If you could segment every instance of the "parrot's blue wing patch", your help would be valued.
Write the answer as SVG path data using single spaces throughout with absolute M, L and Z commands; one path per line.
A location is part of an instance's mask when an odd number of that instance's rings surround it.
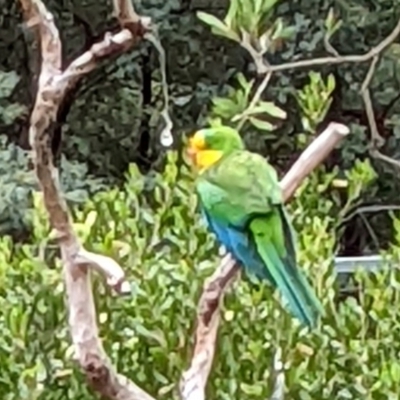
M 256 246 L 252 238 L 245 229 L 241 230 L 238 228 L 224 224 L 210 217 L 210 215 L 202 208 L 202 213 L 207 223 L 209 228 L 216 236 L 218 240 L 243 266 L 247 273 L 254 275 L 260 279 L 266 279 L 273 283 L 275 283 L 272 277 L 269 273 L 257 251 Z
M 213 232 L 216 236 L 218 241 L 230 252 L 233 253 L 233 250 L 228 232 L 223 225 L 219 224 L 209 216 L 209 214 L 203 209 L 202 208 L 202 213 L 207 223 L 209 230 Z

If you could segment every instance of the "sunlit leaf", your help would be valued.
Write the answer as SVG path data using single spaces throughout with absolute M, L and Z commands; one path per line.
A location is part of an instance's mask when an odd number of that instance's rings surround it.
M 10 96 L 12 92 L 13 91 L 20 80 L 20 78 L 15 71 L 3 72 L 5 71 L 0 71 L 0 98 L 6 98 Z
M 197 17 L 202 21 L 211 27 L 214 33 L 228 38 L 235 41 L 239 41 L 240 39 L 236 32 L 233 31 L 222 21 L 216 17 L 210 14 L 203 12 L 199 11 L 198 13 L 197 11 Z
M 254 118 L 255 117 L 250 117 L 249 120 L 253 126 L 254 126 L 258 129 L 263 131 L 267 131 L 270 132 L 274 130 L 274 126 L 270 123 L 266 121 Z
M 249 114 L 257 114 L 264 113 L 273 117 L 281 119 L 285 119 L 287 115 L 285 111 L 278 107 L 273 103 L 272 102 L 260 101 L 257 106 L 249 110 Z

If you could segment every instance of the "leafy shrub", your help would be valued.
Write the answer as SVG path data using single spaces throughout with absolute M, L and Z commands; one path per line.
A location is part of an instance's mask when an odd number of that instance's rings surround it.
M 398 357 L 400 346 L 398 299 L 400 276 L 396 268 L 373 277 L 361 275 L 357 278 L 364 289 L 359 304 L 351 298 L 337 307 L 335 297 L 335 278 L 330 267 L 336 241 L 331 220 L 315 210 L 314 205 L 326 210 L 333 206 L 326 183 L 319 173 L 315 173 L 304 184 L 290 207 L 299 232 L 300 262 L 311 278 L 326 308 L 327 314 L 321 327 L 311 334 L 302 328 L 272 299 L 270 288 L 253 286 L 244 281 L 237 282 L 226 298 L 220 332 L 218 349 L 209 386 L 209 398 L 228 400 L 264 400 L 271 390 L 270 369 L 277 345 L 281 345 L 286 368 L 288 399 L 324 399 L 397 398 L 400 376 Z M 73 208 L 75 226 L 87 249 L 99 251 L 114 257 L 124 265 L 133 287 L 133 294 L 129 297 L 114 297 L 95 276 L 94 288 L 100 324 L 100 335 L 108 352 L 118 368 L 159 399 L 177 398 L 176 385 L 191 356 L 197 302 L 204 278 L 209 275 L 218 263 L 216 242 L 205 229 L 196 211 L 197 203 L 189 171 L 176 168 L 176 154 L 171 153 L 164 173 L 155 176 L 152 201 L 143 195 L 145 179 L 131 166 L 125 187 L 101 192 L 86 201 L 83 209 Z M 0 392 L 4 400 L 39 399 L 43 400 L 76 399 L 88 400 L 93 398 L 75 367 L 67 325 L 63 286 L 59 261 L 52 256 L 48 220 L 38 197 L 34 196 L 36 212 L 30 216 L 34 230 L 31 244 L 14 244 L 7 236 L 0 239 L 0 324 L 2 335 L 0 350 Z M 394 249 L 393 258 L 400 256 L 400 247 Z
M 12 123 L 15 119 L 21 115 L 26 112 L 26 108 L 22 105 L 18 103 L 13 103 L 9 101 L 9 98 L 15 89 L 20 80 L 20 78 L 15 71 L 5 72 L 0 70 L 0 125 L 8 125 Z
M 8 143 L 4 137 L 0 137 L 0 234 L 12 234 L 16 236 L 31 229 L 30 220 L 30 214 L 33 210 L 32 205 L 32 192 L 37 189 L 37 181 L 32 169 L 29 166 L 29 153 L 12 143 Z M 75 162 L 62 157 L 60 169 L 60 181 L 68 203 L 77 205 L 82 204 L 94 193 L 105 188 L 105 183 L 104 179 L 92 177 L 88 174 L 86 165 Z

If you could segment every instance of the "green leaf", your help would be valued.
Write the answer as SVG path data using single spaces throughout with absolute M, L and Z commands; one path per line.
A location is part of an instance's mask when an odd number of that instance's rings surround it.
M 272 31 L 270 32 L 271 34 L 273 29 L 272 29 L 274 24 L 273 9 L 278 0 L 263 0 L 262 10 L 258 14 L 258 32 L 266 32 L 264 31 L 268 30 Z
M 257 15 L 258 15 L 262 12 L 263 8 L 264 0 L 254 0 L 254 10 Z
M 289 27 L 285 27 L 281 30 L 279 38 L 284 39 L 288 39 L 292 38 L 295 34 L 297 29 L 296 28 L 295 26 L 287 26 Z
M 257 106 L 248 111 L 250 115 L 264 113 L 276 118 L 283 119 L 285 119 L 287 116 L 286 112 L 280 108 L 275 105 L 274 103 L 265 101 L 260 101 Z
M 8 125 L 14 122 L 16 118 L 20 116 L 26 111 L 26 107 L 23 105 L 16 103 L 12 103 L 2 107 L 0 105 L 0 120 L 2 120 L 4 124 Z M 2 90 L 1 88 L 0 91 Z
M 247 80 L 243 73 L 238 73 L 236 77 L 240 86 L 246 91 L 244 92 L 250 92 L 252 87 L 254 83 L 254 80 L 248 81 Z
M 400 43 L 393 43 L 387 48 L 386 53 L 390 58 L 399 61 L 400 59 Z
M 328 33 L 331 33 L 335 23 L 335 18 L 334 9 L 331 7 L 328 12 L 327 18 L 325 19 L 324 24 L 326 29 Z
M 212 101 L 214 105 L 213 110 L 214 113 L 224 118 L 229 119 L 234 115 L 235 115 L 238 109 L 239 108 L 237 103 L 236 103 L 230 99 L 224 98 L 216 98 L 212 100 Z
M 208 25 L 213 28 L 217 28 L 223 30 L 225 30 L 227 27 L 222 21 L 213 15 L 205 12 L 200 11 L 198 12 L 197 13 L 197 17 L 202 21 Z
M 275 22 L 275 29 L 274 31 L 271 39 L 274 41 L 282 36 L 282 33 L 284 28 L 283 23 L 281 18 L 278 18 Z
M 0 98 L 6 98 L 10 96 L 13 90 L 14 90 L 20 79 L 20 78 L 14 71 L 6 72 L 0 71 Z
M 238 16 L 238 9 L 239 5 L 238 4 L 238 0 L 231 0 L 229 8 L 227 14 L 224 19 L 224 21 L 229 28 L 233 30 L 231 31 L 236 31 L 237 20 Z
M 241 391 L 244 392 L 245 395 L 250 396 L 254 396 L 258 397 L 262 395 L 263 390 L 260 384 L 254 384 L 250 385 L 245 383 L 241 383 L 240 386 Z
M 240 39 L 236 32 L 232 31 L 224 22 L 219 19 L 211 14 L 199 11 L 197 13 L 197 17 L 206 24 L 210 26 L 214 34 L 227 37 L 228 38 L 235 41 L 240 41 Z
M 249 120 L 253 126 L 254 126 L 258 129 L 264 131 L 268 131 L 270 132 L 274 130 L 274 126 L 270 123 L 266 121 L 260 120 L 253 117 L 250 117 Z
M 333 74 L 329 74 L 327 82 L 327 87 L 328 91 L 330 94 L 334 91 L 335 87 L 335 79 Z
M 258 15 L 254 14 L 253 7 L 253 0 L 238 0 L 238 20 L 239 26 L 241 30 L 247 32 L 251 35 L 252 32 L 257 29 Z M 257 21 L 254 20 L 257 18 Z
M 272 11 L 273 8 L 279 0 L 263 0 L 262 3 L 263 3 L 262 7 L 262 11 L 264 12 L 268 11 Z

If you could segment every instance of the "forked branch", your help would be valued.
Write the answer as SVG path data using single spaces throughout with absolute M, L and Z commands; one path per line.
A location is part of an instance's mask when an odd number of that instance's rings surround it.
M 205 400 L 205 388 L 212 365 L 217 337 L 217 333 L 220 320 L 220 305 L 229 286 L 237 276 L 239 268 L 232 256 L 228 254 L 222 260 L 214 274 L 206 280 L 199 303 L 198 310 L 195 348 L 190 368 L 183 375 L 180 388 L 182 400 Z M 341 140 L 349 134 L 349 129 L 344 125 L 332 122 L 306 149 L 281 181 L 285 202 L 289 201 L 303 181 L 328 155 Z
M 29 136 L 32 149 L 35 171 L 43 194 L 44 202 L 53 229 L 56 233 L 61 250 L 68 304 L 70 330 L 77 358 L 90 385 L 104 398 L 112 400 L 154 400 L 153 398 L 125 377 L 117 373 L 105 353 L 98 336 L 98 329 L 89 272 L 90 268 L 94 268 L 105 276 L 109 285 L 118 292 L 127 292 L 131 290 L 121 267 L 111 258 L 89 252 L 82 247 L 73 229 L 68 208 L 60 189 L 58 179 L 58 172 L 53 163 L 50 141 L 58 109 L 69 89 L 83 76 L 95 68 L 98 61 L 110 55 L 121 53 L 133 47 L 149 28 L 150 20 L 141 18 L 136 14 L 129 0 L 114 0 L 116 14 L 120 17 L 122 29 L 118 33 L 105 35 L 104 40 L 94 45 L 70 64 L 65 70 L 61 70 L 62 61 L 60 36 L 52 15 L 40 0 L 20 0 L 26 24 L 38 28 L 42 60 L 35 105 L 31 115 Z

